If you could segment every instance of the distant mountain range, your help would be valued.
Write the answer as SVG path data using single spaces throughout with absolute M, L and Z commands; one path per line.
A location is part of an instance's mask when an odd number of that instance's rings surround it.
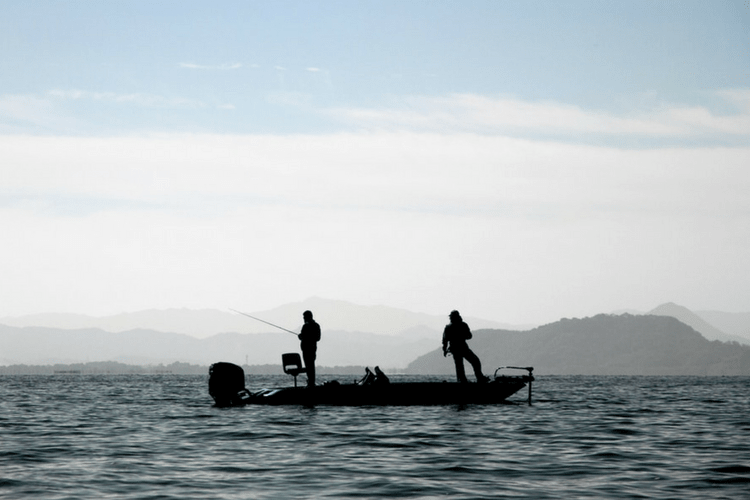
M 709 340 L 719 340 L 725 342 L 737 342 L 750 345 L 750 314 L 745 315 L 745 335 L 726 333 L 710 323 L 699 314 L 695 313 L 684 307 L 673 303 L 665 303 L 647 313 L 651 315 L 668 316 L 673 317 L 690 326 L 700 333 Z M 713 317 L 715 321 L 731 324 L 732 319 L 736 317 L 735 321 L 737 330 L 741 332 L 740 319 L 743 315 L 739 314 L 735 315 L 728 313 L 703 313 L 709 317 Z
M 184 334 L 199 338 L 205 338 L 221 333 L 231 332 L 246 333 L 264 333 L 280 331 L 270 326 L 229 310 L 223 311 L 212 309 L 193 310 L 187 309 L 168 309 L 164 310 L 148 310 L 102 317 L 95 317 L 73 314 L 40 314 L 0 318 L 0 324 L 19 327 L 29 326 L 68 329 L 98 328 L 110 332 L 122 332 L 138 329 L 144 329 Z M 443 315 L 430 315 L 386 306 L 362 306 L 343 301 L 323 299 L 314 297 L 301 302 L 287 304 L 273 309 L 261 311 L 247 311 L 240 307 L 234 308 L 263 320 L 293 331 L 299 331 L 302 324 L 302 311 L 311 310 L 323 329 L 358 332 L 368 332 L 383 335 L 398 335 L 426 329 L 432 332 L 441 332 L 448 319 L 449 310 Z M 497 328 L 515 330 L 524 330 L 537 325 L 514 325 L 481 319 L 468 316 L 467 320 L 476 328 Z
M 565 319 L 524 332 L 496 330 L 478 330 L 470 342 L 471 349 L 480 356 L 485 373 L 492 373 L 497 367 L 514 366 L 534 366 L 536 374 L 592 375 L 750 375 L 750 346 L 708 340 L 691 327 L 670 316 L 624 314 L 620 315 L 602 315 L 580 319 Z M 436 349 L 411 362 L 405 372 L 413 374 L 444 374 L 450 377 L 455 371 L 452 359 L 443 357 L 441 349 Z
M 0 364 L 45 364 L 108 361 L 142 365 L 180 362 L 206 365 L 219 360 L 252 365 L 279 364 L 281 353 L 299 351 L 298 340 L 292 335 L 236 313 L 211 310 L 172 309 L 164 311 L 145 311 L 101 318 L 73 315 L 40 315 L 0 319 Z M 617 361 L 624 351 L 610 337 L 614 331 L 625 341 L 658 347 L 649 344 L 651 337 L 662 335 L 666 328 L 654 322 L 654 318 L 677 319 L 669 328 L 683 328 L 679 334 L 664 337 L 677 344 L 661 345 L 660 349 L 683 353 L 689 360 L 712 349 L 723 352 L 724 346 L 742 361 L 742 346 L 708 341 L 717 340 L 750 344 L 750 338 L 737 332 L 750 331 L 750 315 L 712 312 L 713 317 L 732 327 L 733 333 L 726 333 L 686 308 L 670 303 L 659 306 L 646 315 L 604 315 L 578 320 L 566 320 L 534 328 L 524 328 L 468 317 L 467 321 L 476 335 L 471 347 L 488 363 L 487 371 L 505 364 L 535 364 L 540 373 L 610 373 L 609 368 L 631 373 L 631 367 L 655 370 L 634 358 L 625 363 Z M 451 361 L 443 358 L 439 350 L 442 330 L 448 318 L 444 316 L 428 315 L 379 306 L 360 306 L 346 302 L 313 298 L 305 301 L 249 314 L 294 331 L 301 327 L 301 312 L 310 308 L 324 329 L 318 355 L 318 364 L 322 366 L 378 365 L 392 371 L 439 370 L 435 373 L 453 372 Z M 684 368 L 688 374 L 700 370 L 717 370 L 719 365 L 742 371 L 726 359 L 717 364 L 699 358 L 700 364 Z M 588 352 L 595 353 L 596 357 L 579 359 L 579 354 Z M 649 357 L 653 353 L 634 351 L 634 355 Z M 684 344 L 695 350 L 694 356 L 684 349 Z M 578 325 L 580 332 L 570 331 L 570 325 Z M 497 352 L 517 359 L 498 358 Z M 496 339 L 485 346 L 486 337 Z M 578 346 L 574 351 L 567 350 L 568 345 Z M 558 346 L 549 352 L 548 345 Z
M 742 339 L 746 342 L 750 341 L 750 312 L 740 313 L 731 313 L 716 311 L 702 311 L 694 311 L 698 316 L 721 331 Z

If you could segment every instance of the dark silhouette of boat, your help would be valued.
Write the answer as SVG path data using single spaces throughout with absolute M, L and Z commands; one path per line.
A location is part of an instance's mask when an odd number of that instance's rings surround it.
M 379 377 L 367 370 L 366 376 L 359 382 L 344 384 L 333 381 L 312 388 L 296 386 L 296 376 L 305 371 L 298 362 L 296 367 L 285 364 L 294 356 L 284 355 L 284 371 L 294 377 L 294 386 L 263 389 L 251 391 L 246 388 L 244 371 L 239 365 L 223 362 L 214 363 L 209 369 L 209 392 L 217 406 L 268 405 L 325 405 L 348 406 L 381 405 L 442 405 L 465 404 L 504 404 L 507 398 L 528 386 L 528 401 L 531 405 L 531 385 L 534 379 L 532 367 L 502 367 L 526 370 L 529 374 L 517 375 L 498 375 L 499 367 L 492 379 L 481 383 L 433 382 L 391 382 L 376 367 Z

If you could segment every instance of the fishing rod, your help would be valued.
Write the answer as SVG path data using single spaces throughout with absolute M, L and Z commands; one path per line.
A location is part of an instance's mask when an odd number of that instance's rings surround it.
M 232 309 L 230 308 L 231 311 L 235 312 L 256 320 L 274 327 L 290 333 L 296 336 L 298 335 L 297 333 L 282 327 L 261 319 L 250 315 L 246 313 Z

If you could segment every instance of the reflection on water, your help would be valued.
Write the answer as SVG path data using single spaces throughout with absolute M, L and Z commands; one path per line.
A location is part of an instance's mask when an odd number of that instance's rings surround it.
M 270 498 L 695 498 L 746 498 L 750 480 L 750 435 L 748 377 L 539 377 L 534 386 L 534 405 L 411 407 L 275 407 L 213 408 L 204 377 L 161 375 L 151 376 L 6 376 L 0 377 L 0 498 Z M 252 388 L 287 383 L 285 378 L 253 378 Z M 524 404 L 526 393 L 514 397 Z

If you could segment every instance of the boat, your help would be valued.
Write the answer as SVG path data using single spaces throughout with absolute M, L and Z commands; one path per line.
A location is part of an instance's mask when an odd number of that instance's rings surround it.
M 409 382 L 391 381 L 376 367 L 377 377 L 369 369 L 361 381 L 350 383 L 330 381 L 312 388 L 297 386 L 296 376 L 305 371 L 298 362 L 296 368 L 291 368 L 282 361 L 284 371 L 294 377 L 294 386 L 265 388 L 254 391 L 246 389 L 244 370 L 236 364 L 221 362 L 212 364 L 209 369 L 209 392 L 218 407 L 253 405 L 322 405 L 345 406 L 425 405 L 504 404 L 509 397 L 528 386 L 528 403 L 531 404 L 531 387 L 534 380 L 532 367 L 501 367 L 496 370 L 493 377 L 481 383 L 435 382 Z M 498 375 L 499 371 L 506 368 L 525 370 L 527 374 L 513 375 Z M 286 354 L 282 359 L 299 358 L 298 353 Z

